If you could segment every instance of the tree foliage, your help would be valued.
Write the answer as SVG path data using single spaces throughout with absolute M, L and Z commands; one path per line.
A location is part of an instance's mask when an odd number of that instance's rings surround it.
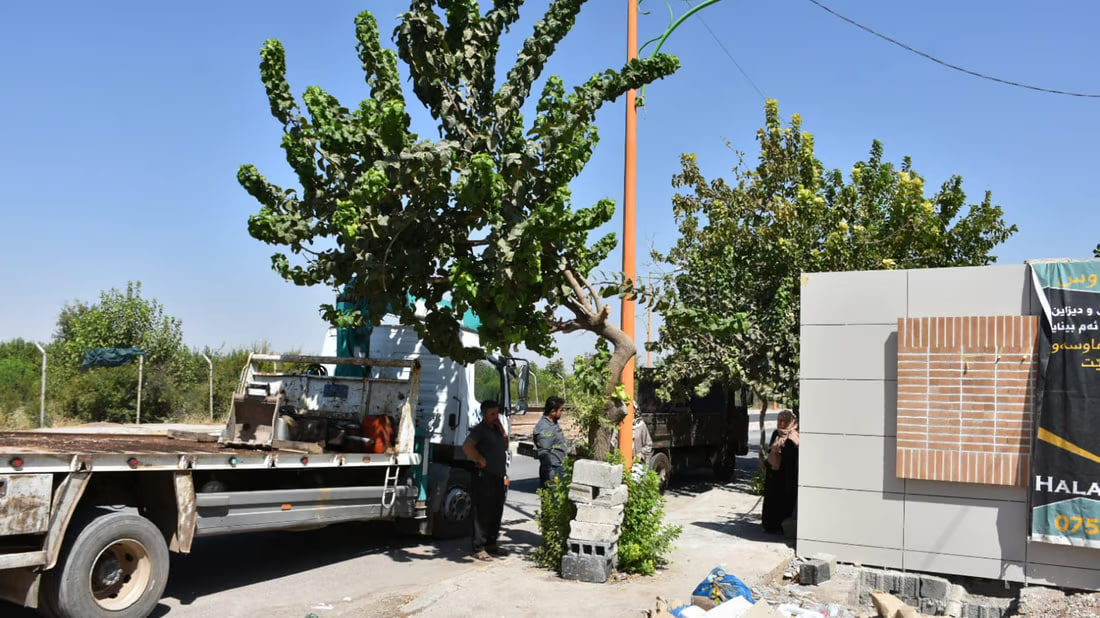
M 660 481 L 655 471 L 647 468 L 635 479 L 630 466 L 624 466 L 624 482 L 628 488 L 628 499 L 625 503 L 621 534 L 618 540 L 618 560 L 617 569 L 622 572 L 653 575 L 657 568 L 668 563 L 668 555 L 672 549 L 672 544 L 682 531 L 682 526 L 665 523 L 665 499 L 661 492 Z M 622 461 L 621 452 L 615 451 L 614 464 Z
M 0 423 L 12 424 L 9 418 L 16 409 L 32 406 L 39 396 L 41 369 L 41 354 L 33 343 L 18 338 L 0 343 Z
M 705 179 L 693 154 L 682 155 L 682 170 L 672 181 L 683 192 L 674 196 L 673 207 L 682 237 L 667 254 L 655 256 L 674 269 L 659 303 L 665 320 L 653 349 L 663 353 L 660 370 L 665 390 L 695 387 L 702 394 L 715 382 L 750 385 L 760 397 L 798 404 L 800 273 L 813 272 L 981 265 L 996 261 L 990 251 L 1018 229 L 1004 223 L 1002 209 L 992 203 L 989 191 L 981 202 L 968 204 L 960 176 L 951 176 L 931 195 L 907 156 L 898 167 L 885 160 L 882 143 L 873 141 L 868 159 L 855 164 L 846 174 L 839 169 L 827 170 L 814 154 L 814 136 L 804 131 L 798 114 L 784 127 L 775 100 L 765 105 L 765 126 L 757 131 L 760 153 L 756 167 L 747 169 L 739 155 L 731 181 Z
M 99 301 L 91 305 L 78 301 L 65 305 L 59 316 L 54 336 L 55 341 L 60 344 L 60 361 L 67 367 L 74 368 L 79 366 L 86 351 L 93 348 L 138 347 L 146 352 L 146 362 L 158 365 L 173 365 L 173 369 L 178 368 L 182 346 L 181 320 L 165 313 L 163 306 L 157 300 L 144 298 L 141 294 L 141 282 L 128 282 L 125 292 L 115 289 L 101 292 Z
M 569 92 L 557 75 L 546 78 L 537 102 L 535 118 L 528 125 L 521 110 L 555 49 L 574 24 L 584 0 L 554 0 L 523 45 L 499 88 L 496 74 L 500 36 L 518 20 L 522 0 L 499 0 L 483 15 L 476 0 L 413 0 L 394 32 L 396 51 L 382 47 L 375 18 L 366 10 L 357 17 L 355 35 L 369 95 L 352 111 L 316 85 L 305 89 L 300 108 L 286 80 L 286 58 L 282 43 L 271 39 L 262 46 L 260 71 L 273 115 L 285 129 L 281 145 L 301 187 L 283 188 L 270 183 L 252 164 L 240 167 L 237 180 L 262 206 L 248 221 L 251 236 L 281 249 L 271 257 L 274 270 L 296 285 L 330 285 L 366 302 L 367 315 L 323 305 L 324 317 L 339 327 L 379 322 L 386 312 L 396 313 L 403 324 L 415 326 L 421 338 L 435 352 L 465 363 L 520 344 L 545 357 L 555 352 L 553 333 L 587 330 L 614 341 L 619 372 L 634 352 L 633 342 L 607 320 L 607 309 L 586 279 L 616 243 L 611 234 L 590 245 L 589 233 L 612 218 L 613 202 L 605 199 L 589 207 L 573 208 L 569 184 L 586 165 L 598 140 L 593 116 L 604 103 L 675 71 L 679 61 L 666 55 L 634 60 L 617 70 L 602 71 Z M 436 121 L 437 139 L 413 133 L 399 78 L 398 59 L 407 65 L 414 95 Z M 479 316 L 481 349 L 466 349 L 460 339 L 461 315 L 471 310 Z M 408 304 L 407 295 L 424 300 L 424 312 Z M 562 320 L 554 316 L 559 306 L 569 309 L 573 318 Z

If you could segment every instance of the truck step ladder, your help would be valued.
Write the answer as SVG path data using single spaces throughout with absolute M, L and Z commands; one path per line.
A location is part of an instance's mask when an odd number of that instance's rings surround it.
M 382 505 L 383 509 L 391 509 L 395 503 L 396 497 L 396 488 L 400 473 L 400 467 L 389 465 L 386 467 L 382 499 Z

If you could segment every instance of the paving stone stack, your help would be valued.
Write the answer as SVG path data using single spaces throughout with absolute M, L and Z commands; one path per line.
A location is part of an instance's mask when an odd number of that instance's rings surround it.
M 606 582 L 617 560 L 617 546 L 624 514 L 624 506 L 627 496 L 627 488 L 622 482 L 622 465 L 615 465 L 589 460 L 578 460 L 574 465 L 569 497 L 577 507 L 576 518 L 571 522 L 567 552 L 562 561 L 562 577 L 568 579 L 596 583 Z

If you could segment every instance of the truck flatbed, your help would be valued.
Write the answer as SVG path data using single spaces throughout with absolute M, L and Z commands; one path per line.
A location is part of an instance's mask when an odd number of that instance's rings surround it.
M 308 453 L 300 450 L 273 448 L 269 449 L 232 447 L 213 442 L 159 435 L 42 432 L 32 431 L 0 431 L 0 472 L 59 472 L 89 470 L 103 471 L 146 470 L 283 468 L 380 466 L 417 464 L 421 460 L 418 453 L 380 454 L 345 452 Z

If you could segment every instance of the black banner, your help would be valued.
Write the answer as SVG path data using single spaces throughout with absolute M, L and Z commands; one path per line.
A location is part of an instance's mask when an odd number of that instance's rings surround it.
M 1041 329 L 1038 403 L 1031 495 L 1031 539 L 1044 542 L 1100 548 L 1100 383 L 1100 260 L 1030 263 L 1037 294 L 1043 309 Z

